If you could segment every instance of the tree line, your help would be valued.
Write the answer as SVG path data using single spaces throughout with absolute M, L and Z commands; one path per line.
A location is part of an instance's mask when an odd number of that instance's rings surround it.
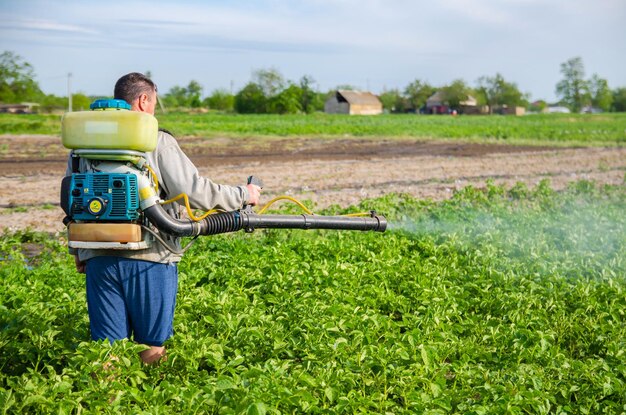
M 35 73 L 31 64 L 27 62 L 21 57 L 13 52 L 9 51 L 5 51 L 0 56 L 0 103 L 7 104 L 30 102 L 39 103 L 39 111 L 48 112 L 56 110 L 63 109 L 68 107 L 68 97 L 62 97 L 44 93 L 35 79 Z M 89 108 L 92 98 L 82 93 L 72 94 L 73 110 L 85 110 Z
M 237 92 L 220 87 L 204 97 L 204 87 L 194 79 L 186 86 L 175 86 L 159 97 L 166 109 L 176 110 L 203 109 L 246 114 L 251 113 L 274 113 L 279 114 L 310 113 L 323 111 L 325 101 L 338 89 L 359 89 L 349 85 L 340 85 L 331 91 L 321 92 L 315 87 L 316 82 L 312 76 L 306 75 L 296 82 L 288 80 L 275 68 L 254 70 L 250 81 Z M 497 72 L 494 76 L 481 76 L 472 87 L 462 79 L 457 79 L 446 85 L 437 87 L 417 78 L 403 89 L 397 88 L 383 91 L 379 96 L 385 111 L 394 113 L 420 112 L 425 106 L 427 99 L 437 92 L 450 109 L 458 109 L 469 96 L 475 97 L 478 105 L 486 105 L 491 109 L 504 106 L 512 107 L 521 106 L 538 112 L 549 104 L 541 100 L 529 103 L 529 94 L 521 92 L 516 83 L 508 81 Z M 562 79 L 556 84 L 556 93 L 560 100 L 556 104 L 568 107 L 572 112 L 578 112 L 587 107 L 607 111 L 626 112 L 626 87 L 610 89 L 607 81 L 595 73 L 586 80 L 583 60 L 579 57 L 575 57 L 561 64 Z M 0 103 L 36 102 L 40 104 L 40 110 L 46 112 L 68 108 L 68 98 L 43 93 L 35 79 L 33 66 L 14 52 L 6 51 L 0 54 Z M 73 110 L 87 110 L 93 98 L 81 93 L 72 94 Z
M 309 75 L 303 76 L 297 83 L 286 80 L 276 68 L 260 69 L 253 72 L 251 81 L 235 94 L 228 90 L 223 88 L 216 89 L 208 96 L 202 100 L 203 87 L 194 79 L 185 87 L 176 86 L 160 97 L 166 108 L 203 108 L 227 112 L 248 113 L 275 113 L 279 114 L 302 113 L 311 113 L 323 110 L 328 93 L 321 93 L 314 88 L 315 80 Z

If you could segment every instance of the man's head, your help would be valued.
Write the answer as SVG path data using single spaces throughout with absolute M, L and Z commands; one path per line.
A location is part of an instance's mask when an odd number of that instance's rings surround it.
M 155 84 L 143 74 L 134 72 L 123 76 L 116 82 L 114 90 L 114 98 L 124 100 L 131 105 L 131 110 L 148 113 L 154 115 L 155 109 L 157 102 L 157 88 Z

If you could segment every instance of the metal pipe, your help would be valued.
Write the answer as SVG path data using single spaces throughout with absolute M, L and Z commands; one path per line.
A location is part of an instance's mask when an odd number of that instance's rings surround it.
M 373 213 L 371 216 L 363 217 L 331 216 L 322 216 L 302 214 L 303 215 L 259 215 L 252 213 L 248 213 L 244 211 L 242 214 L 243 227 L 248 230 L 253 230 L 257 228 L 304 229 L 356 230 L 385 232 L 387 224 L 385 217 Z

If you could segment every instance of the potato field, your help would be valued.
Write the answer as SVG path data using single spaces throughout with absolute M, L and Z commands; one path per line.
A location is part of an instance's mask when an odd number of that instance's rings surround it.
M 494 140 L 509 143 L 564 145 L 613 145 L 626 143 L 626 113 L 589 114 L 532 114 L 524 117 L 494 116 L 441 116 L 408 114 L 404 115 L 390 114 L 373 117 L 320 114 L 306 115 L 250 115 L 213 113 L 203 114 L 175 113 L 157 114 L 160 125 L 174 133 L 176 137 L 192 136 L 199 137 L 234 137 L 247 138 L 270 137 L 371 137 L 435 139 Z M 0 132 L 7 134 L 43 134 L 58 135 L 61 125 L 61 115 L 22 115 L 0 114 Z
M 504 187 L 490 183 L 484 188 L 464 187 L 447 200 L 434 202 L 394 193 L 346 209 L 331 207 L 320 213 L 343 213 L 373 209 L 387 216 L 391 227 L 386 233 L 270 230 L 199 238 L 178 268 L 180 277 L 173 337 L 168 342 L 168 360 L 156 366 L 143 366 L 136 354 L 143 348 L 131 342 L 99 343 L 90 342 L 84 276 L 76 273 L 63 238 L 28 230 L 4 234 L 0 239 L 0 407 L 2 413 L 288 414 L 297 413 L 342 414 L 626 414 L 626 190 L 624 185 L 601 185 L 585 180 L 572 182 L 566 191 L 555 192 L 546 180 L 535 186 Z

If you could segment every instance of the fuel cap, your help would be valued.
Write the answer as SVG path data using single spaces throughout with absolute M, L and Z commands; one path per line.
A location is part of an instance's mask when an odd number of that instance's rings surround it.
M 101 198 L 92 198 L 88 203 L 87 208 L 88 212 L 93 215 L 96 216 L 100 216 L 103 212 L 106 206 L 106 202 Z

